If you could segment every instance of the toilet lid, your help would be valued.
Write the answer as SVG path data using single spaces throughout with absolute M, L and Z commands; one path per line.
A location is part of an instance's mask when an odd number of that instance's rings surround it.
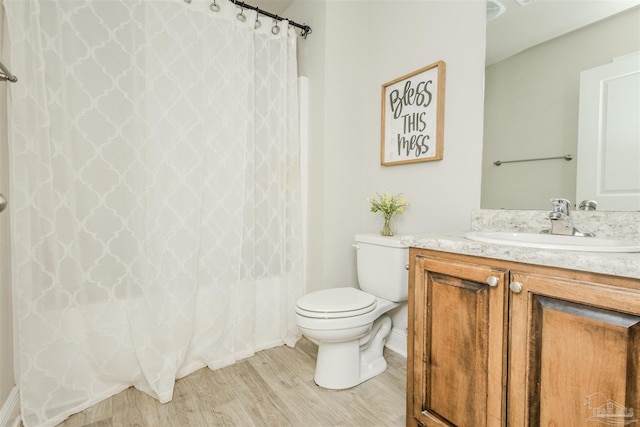
M 301 315 L 309 317 L 328 318 L 337 318 L 354 316 L 370 312 L 376 307 L 376 297 L 372 295 L 355 288 L 346 287 L 342 288 L 325 289 L 308 294 L 302 297 L 297 301 L 296 312 Z

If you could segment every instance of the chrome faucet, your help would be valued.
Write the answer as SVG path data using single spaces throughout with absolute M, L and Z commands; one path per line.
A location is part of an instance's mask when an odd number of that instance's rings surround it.
M 570 235 L 574 235 L 574 230 L 573 221 L 570 215 L 571 202 L 566 199 L 559 198 L 550 199 L 554 208 L 549 214 L 549 218 L 551 221 L 551 227 L 550 234 Z
M 553 209 L 548 216 L 551 222 L 551 229 L 543 230 L 542 233 L 545 233 L 559 235 L 565 235 L 585 237 L 590 237 L 594 234 L 588 233 L 584 233 L 575 228 L 573 224 L 573 219 L 570 212 L 571 208 L 571 203 L 569 200 L 561 198 L 553 198 L 551 201 Z
M 579 205 L 579 209 L 582 210 L 588 211 L 592 210 L 596 210 L 597 206 L 597 202 L 593 200 L 583 200 Z

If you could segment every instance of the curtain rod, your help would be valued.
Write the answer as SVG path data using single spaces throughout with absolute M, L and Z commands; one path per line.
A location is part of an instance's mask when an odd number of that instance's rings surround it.
M 0 62 L 0 81 L 8 81 L 12 83 L 18 82 L 17 81 L 17 77 L 14 75 Z
M 254 6 L 248 4 L 243 1 L 237 0 L 229 0 L 229 1 L 242 8 L 253 10 L 262 15 L 278 20 L 278 21 L 287 20 L 287 19 L 271 13 Z M 292 20 L 288 20 L 288 23 L 293 26 L 301 29 L 301 36 L 306 39 L 307 35 L 312 32 L 312 28 L 305 24 L 300 24 Z

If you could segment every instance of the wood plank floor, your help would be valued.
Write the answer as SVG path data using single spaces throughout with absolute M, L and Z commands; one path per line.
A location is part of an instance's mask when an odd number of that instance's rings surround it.
M 317 347 L 303 337 L 293 349 L 283 346 L 266 350 L 228 367 L 214 371 L 204 368 L 176 382 L 173 400 L 165 405 L 132 387 L 78 414 L 72 416 L 58 426 L 73 427 L 234 426 L 339 426 L 344 427 L 377 426 L 405 426 L 405 410 L 406 358 L 385 349 L 388 368 L 386 372 L 356 387 L 340 391 L 325 390 L 314 384 L 313 377 Z

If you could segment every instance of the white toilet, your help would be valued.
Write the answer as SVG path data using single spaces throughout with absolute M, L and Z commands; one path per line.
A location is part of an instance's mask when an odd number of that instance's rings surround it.
M 377 234 L 360 234 L 355 237 L 358 282 L 361 289 L 348 287 L 320 290 L 301 297 L 296 303 L 296 321 L 303 335 L 319 345 L 314 378 L 317 385 L 330 389 L 343 389 L 355 386 L 385 371 L 387 366 L 383 353 L 385 340 L 391 329 L 391 318 L 384 314 L 408 299 L 408 247 L 402 244 L 398 236 L 384 237 Z

